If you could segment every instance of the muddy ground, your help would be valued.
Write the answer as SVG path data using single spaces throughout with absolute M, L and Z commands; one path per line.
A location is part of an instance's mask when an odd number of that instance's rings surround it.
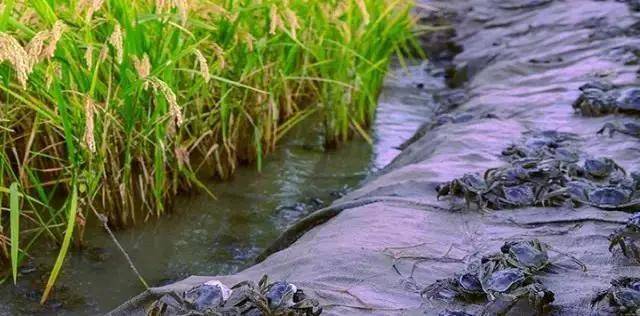
M 336 217 L 324 218 L 287 248 L 274 253 L 257 265 L 232 276 L 195 276 L 167 287 L 151 289 L 115 312 L 141 314 L 146 303 L 163 292 L 184 290 L 210 279 L 218 279 L 230 285 L 245 279 L 258 280 L 265 272 L 272 278 L 285 279 L 300 286 L 324 306 L 325 315 L 436 315 L 446 308 L 478 313 L 482 304 L 443 303 L 422 299 L 421 288 L 462 270 L 470 261 L 497 250 L 506 240 L 537 238 L 582 261 L 589 270 L 567 268 L 542 275 L 541 280 L 548 289 L 556 293 L 551 313 L 561 315 L 589 315 L 589 303 L 598 290 L 607 288 L 611 279 L 620 276 L 640 276 L 640 267 L 618 253 L 609 251 L 608 236 L 630 217 L 628 212 L 606 211 L 593 207 L 529 207 L 483 213 L 478 211 L 452 210 L 449 200 L 436 198 L 436 186 L 451 179 L 506 164 L 501 151 L 532 132 L 550 130 L 574 133 L 577 138 L 571 142 L 582 152 L 582 158 L 608 156 L 629 171 L 640 170 L 640 147 L 638 138 L 620 134 L 611 137 L 595 135 L 604 123 L 634 119 L 623 115 L 585 117 L 575 112 L 571 105 L 580 95 L 579 86 L 596 79 L 608 80 L 620 86 L 637 85 L 640 24 L 633 4 L 619 1 L 571 0 L 445 0 L 427 2 L 439 10 L 434 16 L 444 17 L 453 24 L 456 45 L 430 46 L 438 55 L 432 60 L 447 69 L 442 76 L 452 89 L 440 91 L 441 110 L 450 114 L 470 114 L 471 119 L 460 122 L 425 126 L 391 163 L 357 190 L 337 201 L 335 205 L 344 205 Z M 421 96 L 416 80 L 389 78 L 405 94 L 404 99 Z M 424 65 L 422 71 L 436 71 L 440 68 Z M 284 242 L 273 250 L 289 245 Z

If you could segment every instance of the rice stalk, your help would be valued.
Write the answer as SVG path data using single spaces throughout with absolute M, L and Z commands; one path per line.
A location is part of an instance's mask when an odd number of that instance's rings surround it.
M 81 244 L 85 222 L 97 220 L 92 214 L 83 214 L 81 210 L 98 209 L 116 229 L 169 212 L 174 195 L 198 188 L 208 192 L 199 179 L 210 176 L 229 178 L 241 163 L 252 163 L 260 171 L 264 160 L 293 126 L 304 124 L 311 116 L 322 119 L 327 146 L 337 146 L 354 136 L 368 139 L 367 133 L 388 64 L 397 52 L 409 51 L 412 24 L 410 1 L 388 0 L 76 0 L 45 1 L 4 0 L 0 9 L 0 201 L 0 210 L 10 210 L 10 186 L 16 182 L 21 195 L 21 224 L 4 227 L 0 213 L 0 268 L 13 269 L 12 260 L 12 228 L 16 227 L 20 247 L 17 258 L 29 254 L 31 245 L 47 238 L 62 245 L 46 289 L 48 296 L 62 268 L 67 251 L 73 251 L 71 240 Z

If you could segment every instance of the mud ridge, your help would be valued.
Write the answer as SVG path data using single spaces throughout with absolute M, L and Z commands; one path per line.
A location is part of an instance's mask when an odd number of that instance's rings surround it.
M 586 270 L 565 268 L 549 273 L 537 273 L 535 279 L 556 295 L 544 312 L 560 315 L 587 315 L 592 314 L 591 303 L 617 279 L 619 286 L 628 286 L 630 281 L 621 278 L 640 275 L 640 265 L 614 247 L 610 252 L 609 236 L 622 228 L 637 207 L 623 210 L 598 208 L 594 203 L 518 204 L 483 211 L 463 204 L 452 208 L 452 198 L 439 198 L 436 189 L 444 183 L 486 170 L 508 166 L 510 162 L 502 153 L 532 133 L 551 131 L 571 135 L 570 143 L 579 147 L 577 164 L 605 157 L 630 174 L 640 165 L 638 138 L 631 133 L 616 133 L 611 137 L 596 133 L 609 123 L 638 120 L 637 113 L 584 111 L 580 100 L 585 84 L 604 81 L 623 88 L 638 87 L 639 18 L 637 1 L 551 0 L 444 0 L 425 2 L 439 13 L 425 13 L 425 18 L 444 17 L 453 22 L 454 30 L 441 36 L 455 38 L 455 45 L 432 39 L 434 45 L 428 46 L 451 89 L 440 94 L 441 113 L 434 121 L 424 125 L 412 139 L 401 146 L 402 153 L 361 187 L 337 201 L 330 215 L 303 228 L 294 226 L 293 238 L 284 238 L 272 253 L 265 253 L 263 261 L 237 274 L 228 276 L 194 276 L 166 287 L 152 288 L 114 311 L 114 315 L 129 314 L 144 315 L 144 308 L 164 293 L 185 291 L 212 279 L 231 285 L 246 279 L 259 280 L 263 274 L 295 283 L 325 306 L 323 315 L 446 315 L 446 311 L 463 311 L 474 316 L 483 312 L 484 302 L 443 301 L 424 298 L 420 293 L 425 287 L 456 275 L 471 263 L 493 253 L 508 241 L 536 239 L 565 255 L 551 258 L 561 267 L 569 265 L 565 258 L 573 258 L 586 266 Z M 614 315 L 616 310 L 607 308 L 597 311 L 598 315 Z M 607 180 L 601 180 L 603 186 L 618 185 Z M 537 315 L 541 311 L 531 310 L 528 314 Z M 412 203 L 397 203 L 401 199 Z

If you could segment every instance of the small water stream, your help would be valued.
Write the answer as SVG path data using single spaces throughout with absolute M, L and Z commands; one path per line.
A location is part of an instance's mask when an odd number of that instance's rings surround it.
M 323 151 L 318 125 L 316 129 L 299 128 L 291 133 L 266 160 L 261 174 L 251 167 L 241 168 L 230 182 L 210 181 L 208 186 L 217 196 L 216 200 L 202 193 L 177 197 L 172 214 L 133 228 L 117 232 L 117 237 L 151 286 L 161 285 L 193 275 L 212 275 L 233 273 L 250 264 L 255 256 L 280 234 L 286 226 L 314 210 L 330 203 L 346 191 L 358 185 L 366 176 L 388 164 L 400 151 L 394 148 L 411 137 L 419 126 L 433 117 L 434 107 L 432 92 L 443 88 L 441 79 L 428 76 L 422 64 L 407 69 L 392 71 L 382 95 L 374 128 L 375 143 L 373 147 L 360 139 L 356 139 L 333 151 Z M 86 232 L 88 249 L 71 253 L 65 264 L 53 298 L 47 306 L 41 307 L 37 304 L 47 272 L 56 254 L 55 247 L 38 250 L 34 257 L 23 269 L 17 286 L 6 284 L 0 286 L 0 314 L 38 314 L 83 315 L 104 313 L 143 290 L 122 256 L 100 228 L 95 227 Z M 424 84 L 418 97 L 404 98 L 406 90 L 418 91 L 418 83 Z

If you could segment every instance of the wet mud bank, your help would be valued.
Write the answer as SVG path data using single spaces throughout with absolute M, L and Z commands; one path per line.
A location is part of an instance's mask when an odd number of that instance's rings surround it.
M 115 314 L 144 314 L 150 303 L 169 292 L 181 293 L 215 278 L 228 286 L 244 280 L 258 280 L 264 275 L 294 283 L 323 306 L 324 315 L 486 315 L 504 312 L 513 314 L 606 315 L 625 312 L 619 293 L 637 295 L 640 283 L 624 277 L 640 277 L 640 266 L 629 247 L 626 256 L 612 237 L 635 227 L 628 219 L 639 210 L 640 132 L 634 127 L 640 108 L 640 95 L 630 89 L 638 86 L 640 18 L 636 1 L 550 0 L 474 0 L 470 1 L 430 1 L 425 3 L 438 9 L 438 15 L 453 23 L 455 31 L 455 45 L 446 44 L 434 49 L 437 67 L 421 67 L 420 71 L 441 72 L 448 88 L 429 94 L 438 100 L 444 114 L 432 113 L 434 119 L 421 127 L 416 136 L 399 147 L 402 152 L 360 188 L 291 226 L 259 259 L 260 263 L 230 276 L 195 276 L 164 287 L 150 289 L 116 310 Z M 406 100 L 424 98 L 423 83 L 398 78 L 395 91 Z M 460 298 L 470 293 L 481 297 L 471 300 Z M 496 257 L 506 259 L 488 267 Z M 464 281 L 469 274 L 478 284 Z M 634 238 L 623 239 L 631 246 Z M 617 287 L 610 289 L 612 279 Z

